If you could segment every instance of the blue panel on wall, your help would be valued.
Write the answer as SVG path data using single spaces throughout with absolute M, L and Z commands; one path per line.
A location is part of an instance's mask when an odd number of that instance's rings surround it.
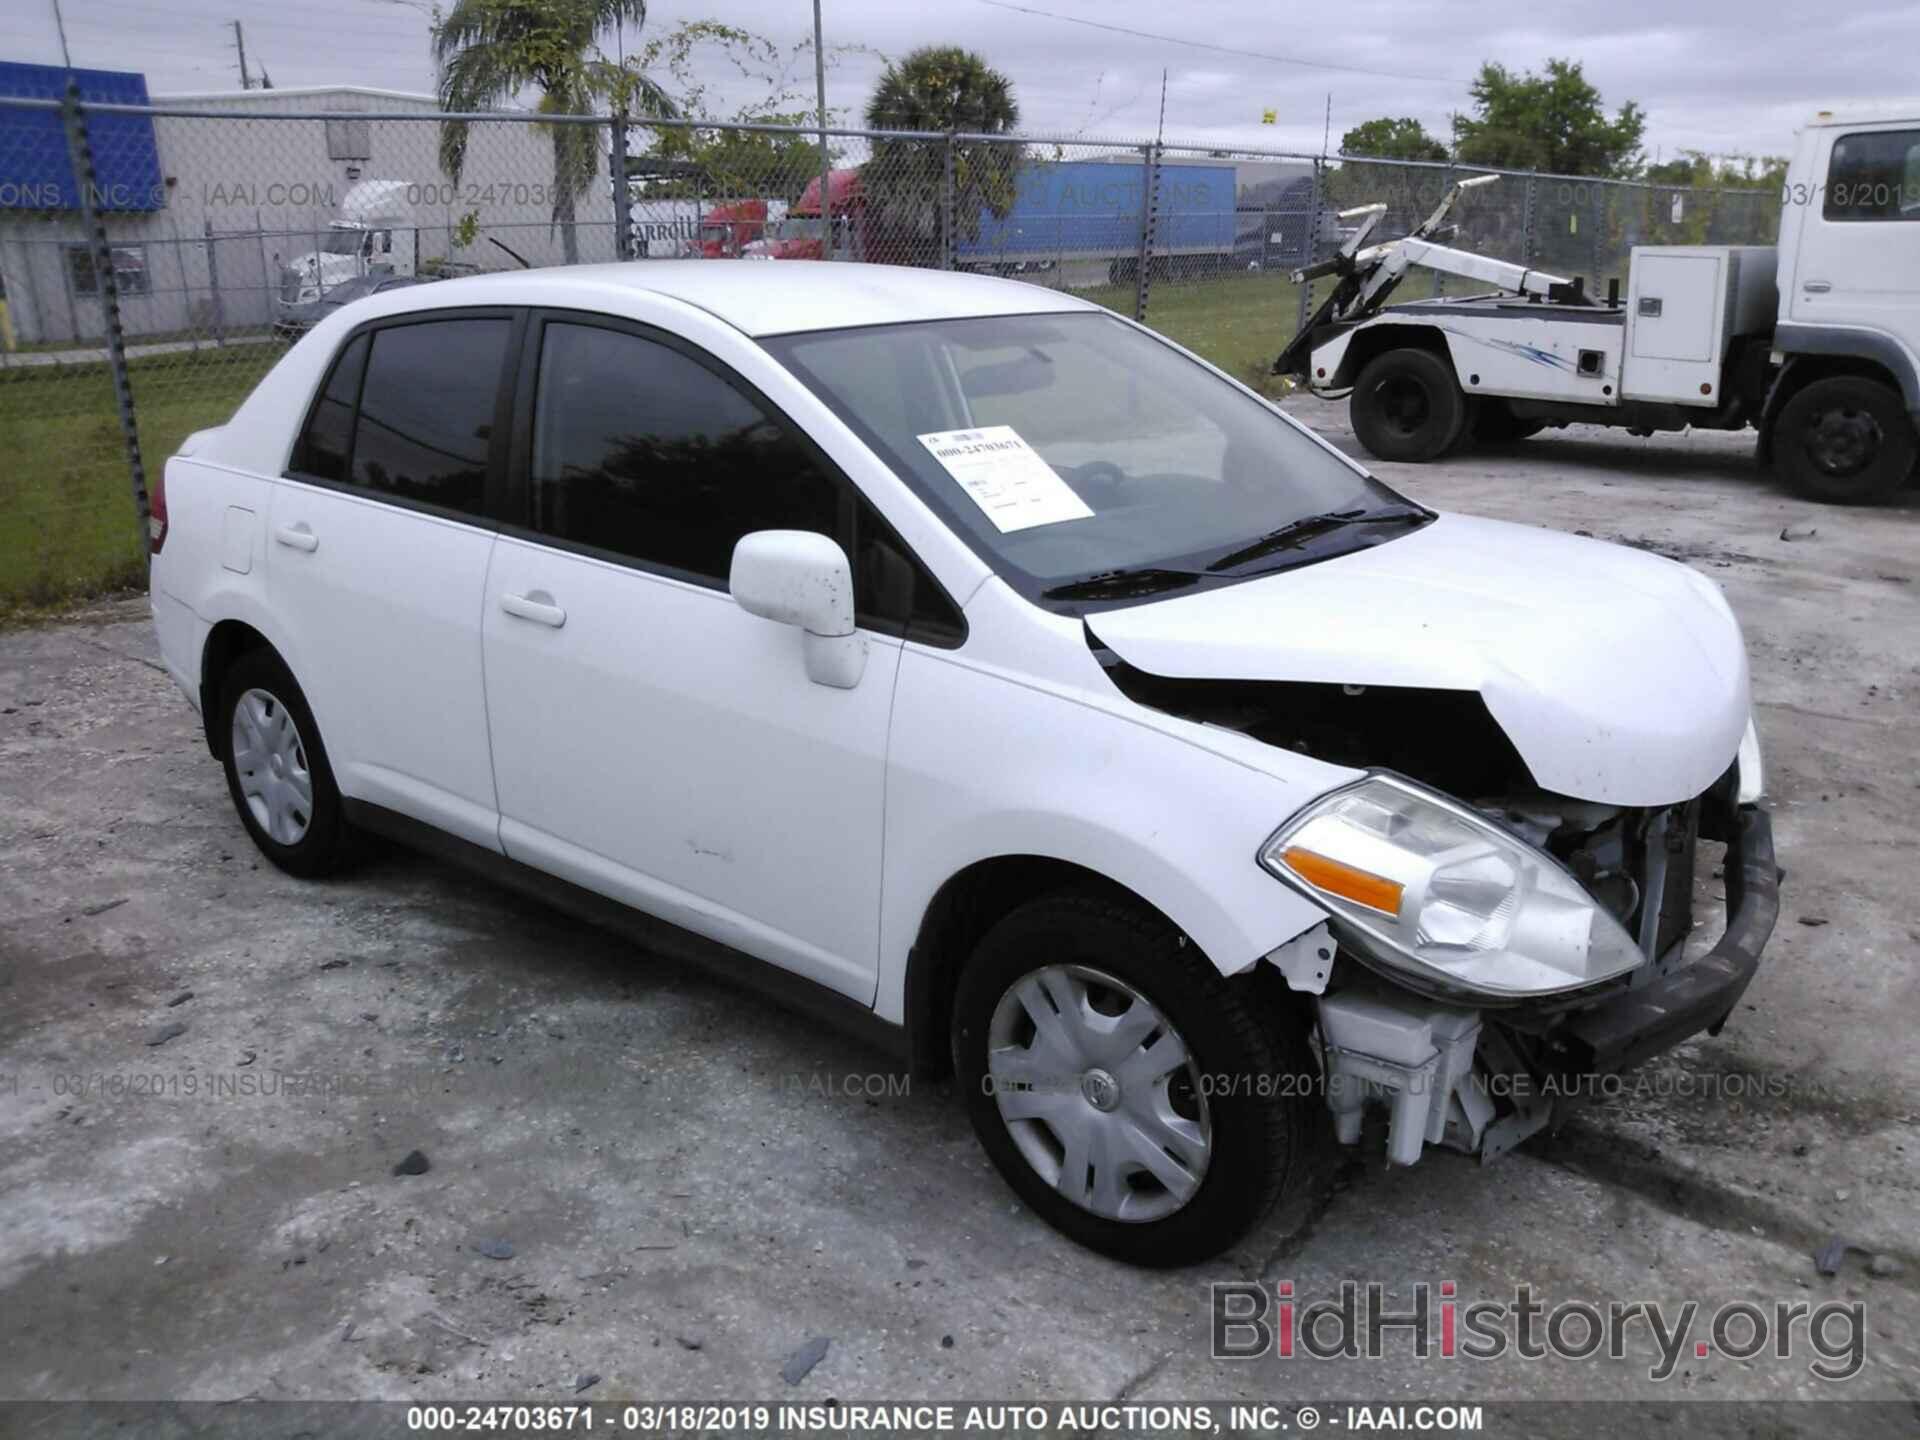
M 79 202 L 62 119 L 54 110 L 17 108 L 0 102 L 0 210 L 75 210 Z M 86 117 L 97 180 L 96 206 L 103 211 L 152 211 L 165 207 L 166 197 L 152 120 L 150 116 L 93 112 Z M 141 105 L 150 103 L 143 74 L 0 62 L 0 95 L 57 100 L 65 95 L 70 78 L 78 81 L 83 102 Z

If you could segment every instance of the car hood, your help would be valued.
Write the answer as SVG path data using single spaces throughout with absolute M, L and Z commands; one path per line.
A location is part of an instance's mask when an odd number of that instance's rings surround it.
M 1623 806 L 1665 805 L 1696 796 L 1720 777 L 1735 758 L 1750 716 L 1748 668 L 1741 632 L 1717 586 L 1686 566 L 1627 548 L 1522 525 L 1444 514 L 1420 530 L 1355 553 L 1253 580 L 1085 617 L 1094 636 L 1132 667 L 1168 678 L 1288 681 L 1477 691 L 1542 788 L 1572 797 Z

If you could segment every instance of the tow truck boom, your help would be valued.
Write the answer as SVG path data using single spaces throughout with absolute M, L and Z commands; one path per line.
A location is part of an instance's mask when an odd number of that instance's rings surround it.
M 1491 174 L 1455 181 L 1430 214 L 1405 237 L 1365 248 L 1360 248 L 1387 210 L 1384 204 L 1375 203 L 1339 212 L 1338 219 L 1356 222 L 1356 228 L 1332 258 L 1290 272 L 1294 282 L 1302 285 L 1330 275 L 1340 275 L 1341 282 L 1274 362 L 1273 374 L 1303 376 L 1312 333 L 1331 322 L 1353 323 L 1377 313 L 1410 269 L 1419 266 L 1496 286 L 1504 291 L 1581 304 L 1585 298 L 1567 278 L 1438 243 L 1433 237 L 1454 232 L 1444 221 L 1455 202 L 1468 190 L 1495 182 L 1501 177 Z

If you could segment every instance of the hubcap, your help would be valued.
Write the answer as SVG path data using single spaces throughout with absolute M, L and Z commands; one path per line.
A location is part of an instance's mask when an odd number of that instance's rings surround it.
M 1879 452 L 1882 437 L 1878 424 L 1867 412 L 1836 409 L 1818 413 L 1807 428 L 1805 445 L 1808 456 L 1819 470 L 1836 477 L 1849 476 L 1871 464 Z
M 1135 1222 L 1157 1220 L 1185 1206 L 1199 1188 L 1211 1154 L 1211 1122 L 1197 1067 L 1183 1039 L 1158 1008 L 1127 983 L 1089 966 L 1059 965 L 1034 970 L 1009 987 L 997 1005 L 988 1030 L 988 1069 L 997 1106 L 1017 1149 L 1044 1181 L 1076 1204 L 1103 1218 Z
M 258 826 L 277 843 L 290 846 L 302 840 L 312 820 L 312 780 L 302 739 L 288 709 L 270 692 L 257 688 L 244 692 L 234 710 L 231 751 L 243 799 Z

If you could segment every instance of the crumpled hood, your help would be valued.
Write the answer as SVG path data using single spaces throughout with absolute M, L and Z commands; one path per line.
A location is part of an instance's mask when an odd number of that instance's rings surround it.
M 1542 788 L 1577 798 L 1619 805 L 1665 805 L 1698 795 L 1722 775 L 1736 755 L 1751 713 L 1747 660 L 1739 626 L 1716 586 L 1686 566 L 1634 550 L 1528 526 L 1444 514 L 1419 531 L 1353 554 L 1251 581 L 1086 616 L 1096 638 L 1137 669 L 1169 678 L 1290 681 L 1477 691 Z

